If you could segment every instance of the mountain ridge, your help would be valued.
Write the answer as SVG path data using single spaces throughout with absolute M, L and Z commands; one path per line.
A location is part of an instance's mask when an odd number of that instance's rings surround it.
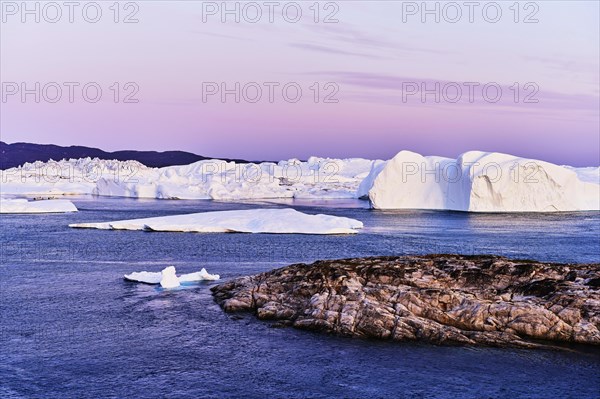
M 63 159 L 94 158 L 124 161 L 135 160 L 149 167 L 161 167 L 191 164 L 198 161 L 209 159 L 222 159 L 226 161 L 234 161 L 240 163 L 248 163 L 248 160 L 209 157 L 198 155 L 190 152 L 174 150 L 168 151 L 146 151 L 124 150 L 109 152 L 95 147 L 79 146 L 62 146 L 51 144 L 40 144 L 20 142 L 9 144 L 0 140 L 0 169 L 3 170 L 38 161 L 46 162 L 52 160 L 59 161 Z

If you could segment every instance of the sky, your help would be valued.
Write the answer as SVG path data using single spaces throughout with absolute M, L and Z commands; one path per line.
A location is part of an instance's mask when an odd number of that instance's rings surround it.
M 476 2 L 472 9 L 460 2 L 416 2 L 388 1 L 207 2 L 195 1 L 81 2 L 69 9 L 61 2 L 23 2 L 1 1 L 0 57 L 1 99 L 0 136 L 4 142 L 28 142 L 93 146 L 108 150 L 185 150 L 208 156 L 274 160 L 315 156 L 389 159 L 403 149 L 427 155 L 456 156 L 468 150 L 495 151 L 576 166 L 600 165 L 600 10 L 598 1 Z

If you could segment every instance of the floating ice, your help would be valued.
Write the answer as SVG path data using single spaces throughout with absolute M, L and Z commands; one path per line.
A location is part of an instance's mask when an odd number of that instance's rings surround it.
M 149 284 L 159 284 L 162 278 L 162 272 L 151 272 L 143 271 L 141 272 L 132 272 L 134 273 L 124 275 L 124 279 L 130 281 L 139 282 Z
M 135 272 L 123 276 L 125 280 L 150 284 L 159 284 L 164 288 L 173 288 L 178 287 L 181 283 L 203 281 L 212 281 L 217 280 L 221 277 L 217 274 L 209 274 L 204 267 L 201 271 L 182 275 L 177 278 L 175 266 L 170 266 L 159 272 L 149 272 L 145 271 L 139 272 Z
M 457 159 L 430 156 L 426 157 L 409 151 L 402 151 L 380 168 L 375 166 L 366 180 L 373 182 L 368 194 L 374 209 L 434 209 L 479 212 L 538 212 L 600 210 L 600 186 L 598 168 L 578 168 L 564 167 L 541 161 L 521 158 L 505 154 L 472 151 L 463 154 Z
M 442 209 L 481 212 L 534 212 L 595 210 L 600 209 L 600 167 L 576 168 L 502 154 L 473 151 L 465 153 L 455 159 L 430 156 L 425 157 L 408 151 L 401 151 L 394 159 L 387 161 L 360 159 L 335 159 L 311 157 L 305 162 L 293 159 L 276 163 L 271 162 L 243 164 L 218 160 L 203 160 L 189 165 L 158 168 L 149 168 L 136 161 L 115 161 L 92 159 L 69 160 L 32 163 L 0 172 L 3 194 L 34 195 L 86 194 L 142 198 L 233 200 L 279 198 L 326 199 L 339 198 L 369 198 L 376 209 Z
M 175 266 L 170 266 L 162 270 L 160 283 L 161 287 L 166 288 L 175 288 L 180 286 L 179 280 L 176 274 Z
M 186 274 L 179 276 L 179 281 L 183 283 L 184 282 L 208 281 L 218 280 L 221 277 L 217 274 L 209 274 L 204 267 L 198 272 Z
M 29 201 L 25 199 L 14 199 L 0 198 L 0 213 L 24 214 L 25 213 L 56 213 L 75 212 L 78 210 L 73 203 L 67 200 L 41 200 Z
M 353 234 L 363 227 L 362 222 L 354 219 L 321 214 L 311 215 L 285 208 L 287 209 L 261 209 L 209 212 L 149 218 L 97 223 L 86 223 L 70 224 L 69 226 L 75 228 L 87 228 L 125 230 L 141 230 L 179 232 L 218 233 L 219 232 L 260 233 L 284 234 L 288 233 L 307 234 Z
M 304 162 L 294 159 L 279 162 L 247 163 L 228 162 L 221 160 L 203 160 L 189 165 L 151 168 L 135 161 L 102 160 L 89 158 L 30 163 L 0 172 L 3 183 L 3 193 L 25 195 L 92 194 L 102 196 L 172 199 L 207 199 L 228 200 L 282 198 L 354 198 L 359 184 L 371 168 L 372 161 L 364 159 L 335 159 L 312 157 Z

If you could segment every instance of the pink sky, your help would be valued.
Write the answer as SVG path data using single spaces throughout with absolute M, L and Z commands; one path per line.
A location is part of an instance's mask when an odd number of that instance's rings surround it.
M 209 13 L 214 2 L 185 2 L 137 2 L 137 8 L 121 9 L 116 24 L 110 2 L 102 2 L 102 18 L 96 23 L 87 22 L 76 9 L 73 24 L 65 18 L 50 24 L 53 14 L 42 14 L 38 24 L 29 16 L 22 22 L 22 10 L 3 9 L 0 42 L 2 92 L 0 132 L 3 141 L 97 146 L 107 150 L 130 149 L 180 149 L 211 156 L 256 159 L 306 158 L 310 156 L 389 158 L 405 148 L 429 155 L 455 156 L 467 150 L 497 151 L 579 166 L 600 165 L 599 11 L 598 2 L 537 2 L 538 9 L 526 9 L 523 1 L 518 16 L 509 7 L 513 2 L 501 2 L 502 17 L 495 23 L 487 22 L 478 9 L 471 24 L 466 14 L 456 23 L 447 22 L 452 10 L 441 11 L 439 24 L 431 14 L 424 23 L 420 13 L 407 15 L 406 2 L 328 2 L 321 2 L 317 23 L 311 2 L 297 2 L 304 16 L 297 24 L 286 20 L 280 10 L 270 23 L 266 14 L 257 22 L 248 21 L 254 14 L 240 15 L 240 21 L 221 21 L 222 15 Z M 255 82 L 264 89 L 261 100 L 252 104 L 252 84 L 237 104 L 232 93 L 222 103 L 219 93 L 202 99 L 211 82 L 231 88 Z M 43 87 L 52 81 L 63 87 L 62 97 L 55 103 L 48 102 L 55 93 L 50 85 L 37 104 L 32 93 L 22 98 L 21 83 L 31 90 L 37 81 Z M 103 91 L 98 103 L 86 103 L 80 87 L 94 81 Z M 297 103 L 287 102 L 279 88 L 291 83 L 303 91 Z M 123 97 L 135 86 L 123 87 L 129 81 L 138 86 L 137 103 L 123 103 Z M 446 89 L 438 101 L 433 92 L 422 98 L 414 87 Z M 495 103 L 483 95 L 482 86 L 490 83 L 488 94 L 501 87 L 502 97 Z M 64 82 L 79 83 L 71 103 Z M 124 24 L 121 19 L 133 12 L 140 22 Z M 271 103 L 265 82 L 278 85 Z M 478 82 L 470 100 L 464 82 Z M 324 96 L 335 92 L 336 103 L 324 103 Z M 114 103 L 114 83 L 119 82 L 119 103 Z M 322 20 L 331 13 L 338 23 L 326 23 Z M 319 86 L 320 101 L 314 102 L 315 82 Z M 463 95 L 454 103 L 457 85 L 463 89 Z M 532 15 L 538 23 L 523 23 L 524 18 Z M 513 98 L 518 87 L 518 102 Z

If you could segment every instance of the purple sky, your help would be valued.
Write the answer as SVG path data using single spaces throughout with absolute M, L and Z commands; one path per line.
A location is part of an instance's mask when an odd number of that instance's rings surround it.
M 116 24 L 114 10 L 108 8 L 114 3 L 101 1 L 102 17 L 95 24 L 86 21 L 81 9 L 74 10 L 73 23 L 68 22 L 68 9 L 57 23 L 47 21 L 55 17 L 55 10 L 41 10 L 39 24 L 21 10 L 2 9 L 0 73 L 2 83 L 0 134 L 3 141 L 97 146 L 106 149 L 179 149 L 217 157 L 240 157 L 249 159 L 307 158 L 309 156 L 389 158 L 404 148 L 427 155 L 455 156 L 469 150 L 496 151 L 578 166 L 600 165 L 599 2 L 575 1 L 536 2 L 537 8 L 519 3 L 519 13 L 510 8 L 513 2 L 500 2 L 502 15 L 495 24 L 485 19 L 493 19 L 495 10 L 474 9 L 472 24 L 466 8 L 460 9 L 463 17 L 454 24 L 455 11 L 440 3 L 440 22 L 434 21 L 435 15 L 420 15 L 421 2 L 320 2 L 317 23 L 312 1 L 299 3 L 303 18 L 292 24 L 296 10 L 289 6 L 284 17 L 282 8 L 290 2 L 280 2 L 269 22 L 269 10 L 261 5 L 262 19 L 252 23 L 257 11 L 240 2 L 240 22 L 233 21 L 235 15 L 221 15 L 221 2 L 137 2 L 137 8 L 125 9 L 122 3 Z M 262 89 L 262 97 L 255 104 L 256 84 L 247 85 L 238 104 L 233 93 L 221 101 L 220 93 L 210 94 L 207 90 L 224 84 L 231 89 L 240 81 L 240 89 L 250 82 L 256 82 Z M 82 86 L 93 81 L 103 90 L 98 102 L 89 104 L 83 97 Z M 35 82 L 40 82 L 40 103 L 35 102 L 35 93 L 23 96 L 21 84 L 35 91 Z M 289 101 L 300 86 L 302 93 L 297 103 L 285 101 L 282 87 L 287 84 Z M 133 97 L 138 103 L 123 103 L 124 95 L 140 89 Z M 62 87 L 62 97 L 54 103 L 55 82 Z M 76 82 L 71 103 L 66 82 Z M 139 23 L 122 23 L 131 12 Z M 274 87 L 273 101 L 269 101 L 269 84 Z M 119 102 L 113 100 L 118 81 Z M 339 22 L 323 22 L 327 15 Z M 431 91 L 422 98 L 421 87 Z M 524 23 L 525 19 L 537 19 L 537 23 Z M 318 86 L 319 100 L 313 97 Z

